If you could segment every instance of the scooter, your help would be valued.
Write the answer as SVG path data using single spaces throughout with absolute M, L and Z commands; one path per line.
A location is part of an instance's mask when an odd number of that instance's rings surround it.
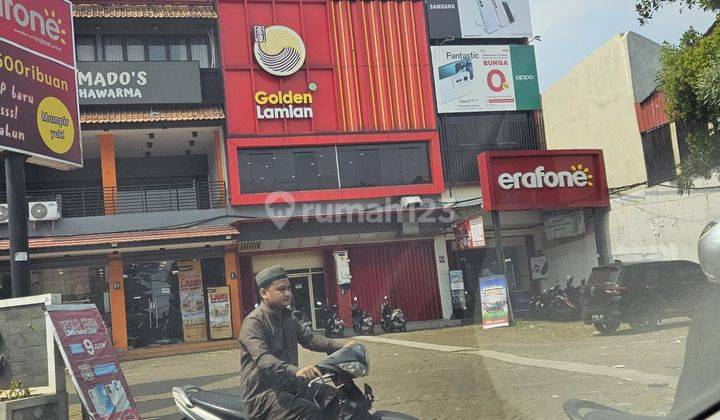
M 381 307 L 380 313 L 382 329 L 386 332 L 400 331 L 405 332 L 406 330 L 406 320 L 403 312 L 398 308 L 391 310 L 389 304 L 387 296 L 384 296 L 384 301 Z
M 308 387 L 317 382 L 324 383 L 331 383 L 339 390 L 340 419 L 367 418 L 394 420 L 413 420 L 417 418 L 401 413 L 386 411 L 378 411 L 370 413 L 374 399 L 372 388 L 368 385 L 364 384 L 364 392 L 354 383 L 354 379 L 366 376 L 369 371 L 369 362 L 366 347 L 362 344 L 357 343 L 339 350 L 316 365 L 322 376 L 308 383 Z M 247 419 L 242 401 L 238 396 L 202 390 L 195 386 L 190 385 L 182 387 L 173 387 L 172 394 L 176 405 L 181 414 L 192 420 L 243 420 Z M 319 409 L 319 404 L 314 402 Z
M 330 308 L 323 306 L 321 302 L 316 302 L 317 314 L 319 315 L 320 323 L 324 328 L 326 336 L 330 338 L 342 338 L 344 335 L 344 322 L 340 317 L 338 313 L 338 306 L 334 305 Z
M 357 296 L 353 300 L 351 311 L 352 315 L 352 323 L 353 329 L 356 334 L 361 335 L 374 334 L 374 324 L 373 319 L 368 312 L 363 310 L 359 308 L 358 303 Z

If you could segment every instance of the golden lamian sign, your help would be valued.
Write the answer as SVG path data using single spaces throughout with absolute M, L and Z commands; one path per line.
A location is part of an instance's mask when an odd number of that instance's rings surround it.
M 254 101 L 256 105 L 256 115 L 258 119 L 294 119 L 311 118 L 314 116 L 312 107 L 313 97 L 311 93 L 298 93 L 291 90 L 273 92 L 259 91 L 254 94 Z

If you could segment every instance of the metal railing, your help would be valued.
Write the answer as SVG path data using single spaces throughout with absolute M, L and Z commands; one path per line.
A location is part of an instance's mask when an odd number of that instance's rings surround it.
M 193 183 L 154 185 L 138 185 L 107 188 L 100 187 L 34 190 L 27 190 L 27 201 L 57 201 L 63 218 L 139 213 L 162 212 L 224 208 L 227 204 L 225 182 L 195 182 Z M 6 192 L 2 191 L 0 195 L 0 202 L 6 202 Z

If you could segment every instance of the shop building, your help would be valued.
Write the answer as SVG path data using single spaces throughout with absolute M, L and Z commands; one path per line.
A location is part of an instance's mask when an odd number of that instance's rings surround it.
M 114 346 L 119 350 L 216 338 L 238 336 L 241 309 L 237 285 L 236 230 L 219 219 L 227 210 L 222 76 L 219 67 L 215 7 L 208 1 L 167 2 L 150 5 L 99 1 L 74 3 L 74 21 L 84 163 L 81 169 L 63 172 L 27 164 L 26 185 L 30 206 L 30 231 L 31 293 L 60 293 L 64 302 L 88 302 L 96 304 L 112 333 Z M 233 322 L 210 322 L 208 289 L 230 286 L 223 300 L 232 306 Z M 7 271 L 8 243 L 0 241 L 4 271 Z M 9 296 L 8 284 L 2 282 L 1 297 Z M 0 232 L 7 239 L 7 225 L 0 225 Z
M 679 196 L 676 185 L 677 167 L 688 151 L 685 139 L 689 132 L 699 129 L 704 124 L 684 121 L 670 122 L 665 114 L 662 92 L 656 89 L 661 45 L 632 31 L 614 37 L 584 59 L 543 94 L 543 109 L 549 150 L 573 147 L 601 148 L 604 152 L 611 192 L 611 210 L 608 216 L 608 229 L 611 258 L 626 261 L 661 260 L 697 260 L 697 240 L 703 228 L 720 212 L 718 180 L 698 180 L 690 194 Z M 579 97 L 575 92 L 587 92 Z
M 306 1 L 254 1 L 238 2 L 221 0 L 218 5 L 220 42 L 225 83 L 229 196 L 238 231 L 243 305 L 247 313 L 255 301 L 253 274 L 271 264 L 283 264 L 290 272 L 295 289 L 295 305 L 314 320 L 313 301 L 339 305 L 342 316 L 349 325 L 351 299 L 357 297 L 360 305 L 377 318 L 384 295 L 389 297 L 392 305 L 400 306 L 413 322 L 450 317 L 449 285 L 437 276 L 446 260 L 444 241 L 437 236 L 448 225 L 436 220 L 443 209 L 439 202 L 444 186 L 439 138 L 434 107 L 423 1 L 380 2 Z M 347 251 L 350 278 L 336 279 L 338 253 Z M 417 220 L 425 212 L 429 220 Z

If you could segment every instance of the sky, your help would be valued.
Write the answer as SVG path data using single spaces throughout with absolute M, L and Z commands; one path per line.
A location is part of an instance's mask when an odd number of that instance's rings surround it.
M 654 16 L 652 20 L 642 26 L 638 22 L 633 0 L 530 0 L 533 32 L 541 37 L 541 41 L 532 41 L 535 47 L 540 90 L 543 91 L 561 78 L 580 61 L 616 34 L 631 31 L 638 33 L 659 43 L 666 41 L 675 44 L 690 25 L 700 32 L 704 32 L 714 20 L 714 15 L 700 11 L 696 8 L 690 10 L 676 6 L 667 6 Z

